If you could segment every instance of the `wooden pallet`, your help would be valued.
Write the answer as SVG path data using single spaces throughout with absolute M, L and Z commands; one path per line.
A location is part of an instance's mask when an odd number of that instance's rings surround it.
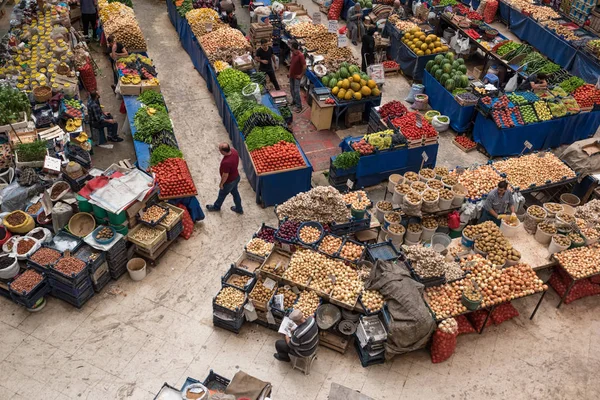
M 344 354 L 348 348 L 352 341 L 343 337 L 327 331 L 320 331 L 319 334 L 319 344 L 342 354 Z

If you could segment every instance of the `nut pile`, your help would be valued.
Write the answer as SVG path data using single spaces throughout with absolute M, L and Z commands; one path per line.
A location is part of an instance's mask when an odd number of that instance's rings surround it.
M 23 255 L 30 251 L 36 244 L 37 242 L 35 239 L 25 238 L 18 242 L 16 251 L 18 255 Z
M 383 307 L 384 303 L 384 298 L 378 290 L 364 290 L 361 296 L 361 301 L 367 312 L 374 313 L 378 311 Z
M 12 212 L 5 218 L 6 222 L 12 226 L 17 226 L 23 224 L 26 220 L 26 216 L 23 212 L 19 211 L 15 211 L 13 212 Z
M 422 197 L 424 202 L 435 202 L 439 199 L 439 195 L 438 192 L 432 189 L 428 189 L 423 192 Z
M 565 223 L 570 225 L 575 224 L 575 217 L 571 215 L 564 212 L 560 212 L 556 214 L 556 216 L 557 220 L 565 222 Z
M 86 265 L 86 263 L 79 259 L 71 256 L 72 257 L 64 257 L 59 260 L 52 268 L 62 273 L 67 276 L 76 275 L 81 272 Z
M 547 217 L 547 213 L 543 208 L 539 206 L 534 205 L 527 208 L 527 213 L 532 216 L 539 219 L 543 219 Z
M 305 226 L 300 229 L 299 236 L 300 240 L 305 243 L 310 244 L 317 242 L 321 236 L 322 232 L 322 230 L 316 227 L 310 226 Z
M 32 269 L 28 269 L 23 273 L 16 278 L 10 285 L 11 290 L 17 293 L 22 294 L 27 294 L 34 288 L 43 280 L 43 276 L 34 270 Z
M 109 239 L 113 237 L 114 236 L 113 232 L 110 228 L 106 227 L 104 227 L 97 233 L 96 237 L 99 239 Z
M 399 193 L 404 194 L 406 194 L 410 192 L 411 188 L 410 184 L 404 183 L 403 183 L 395 186 L 395 190 Z
M 46 266 L 51 264 L 57 261 L 61 257 L 61 253 L 56 250 L 49 248 L 43 247 L 38 250 L 32 255 L 31 254 L 30 260 L 42 266 Z
M 316 221 L 322 223 L 328 223 L 334 221 L 340 221 L 344 222 L 350 218 L 350 211 L 347 207 L 341 194 L 334 188 L 330 186 L 319 186 L 308 191 L 298 194 L 277 207 L 277 214 L 280 220 L 286 217 L 292 220 L 304 222 L 309 221 Z
M 546 153 L 542 158 L 537 154 L 530 154 L 515 158 L 511 158 L 493 163 L 494 168 L 501 173 L 506 174 L 506 179 L 512 186 L 524 189 L 534 184 L 541 187 L 549 182 L 557 182 L 563 179 L 563 177 L 570 178 L 575 177 L 575 172 L 557 157 L 552 153 Z
M 255 302 L 262 303 L 267 303 L 271 298 L 276 290 L 276 286 L 272 289 L 267 288 L 264 284 L 265 279 L 260 279 L 255 285 L 249 295 L 249 298 Z
M 227 287 L 223 287 L 217 295 L 215 302 L 216 304 L 221 306 L 230 310 L 236 310 L 240 308 L 244 304 L 245 300 L 245 296 L 244 292 L 238 289 L 228 286 Z
M 442 183 L 447 186 L 452 187 L 457 184 L 458 184 L 458 177 L 455 175 L 449 175 L 442 178 Z
M 409 204 L 418 205 L 422 200 L 422 198 L 420 194 L 414 191 L 411 191 L 405 195 L 405 199 Z
M 162 232 L 160 230 L 147 226 L 141 225 L 140 228 L 131 235 L 132 239 L 139 241 L 143 243 L 149 243 L 153 242 L 156 238 L 160 236 Z
M 407 225 L 407 229 L 409 232 L 416 233 L 422 232 L 422 225 L 418 223 L 410 223 Z
M 421 223 L 424 228 L 431 229 L 437 229 L 438 225 L 438 223 L 437 218 L 430 216 L 428 216 L 423 218 Z
M 141 215 L 140 220 L 147 223 L 154 224 L 164 216 L 168 211 L 156 205 L 153 205 L 150 207 Z
M 580 229 L 580 233 L 585 237 L 587 241 L 594 241 L 600 238 L 600 233 L 599 231 L 595 229 L 590 227 L 585 227 L 587 228 Z
M 359 260 L 364 252 L 365 246 L 353 243 L 349 241 L 346 241 L 343 246 L 340 252 L 340 257 L 341 257 L 347 260 L 354 261 Z
M 429 180 L 430 179 L 434 179 L 436 175 L 436 174 L 433 169 L 428 168 L 424 168 L 419 171 L 420 176 L 425 179 Z
M 549 222 L 540 222 L 537 226 L 538 229 L 547 234 L 552 235 L 557 233 L 557 229 L 555 225 L 553 223 Z
M 549 214 L 555 214 L 563 211 L 563 207 L 561 204 L 555 203 L 545 203 L 544 202 L 543 207 Z
M 468 169 L 457 178 L 459 183 L 461 183 L 467 190 L 467 197 L 472 200 L 477 199 L 484 195 L 487 195 L 491 190 L 495 188 L 502 179 L 497 172 L 493 170 L 491 166 L 487 165 L 482 165 L 475 168 Z M 444 178 L 445 181 L 448 178 Z
M 377 202 L 376 207 L 380 209 L 382 211 L 391 211 L 393 208 L 393 206 L 391 202 L 382 200 L 382 201 Z
M 451 200 L 454 198 L 454 194 L 451 190 L 447 189 L 443 189 L 439 191 L 439 197 L 442 199 L 447 200 Z
M 567 236 L 571 241 L 573 244 L 580 245 L 584 243 L 585 242 L 583 237 L 580 235 L 576 233 L 569 233 Z
M 581 279 L 598 273 L 600 270 L 600 246 L 596 244 L 586 247 L 579 247 L 570 249 L 554 254 L 554 256 L 565 270 L 573 277 L 577 279 Z
M 354 209 L 359 210 L 363 210 L 370 206 L 371 202 L 368 197 L 365 191 L 361 190 L 357 190 L 359 191 L 349 192 L 343 195 L 344 202 L 349 205 L 351 205 Z
M 244 289 L 246 285 L 250 283 L 253 277 L 235 274 L 232 274 L 227 281 L 227 283 L 237 287 L 241 289 Z
M 392 224 L 388 227 L 388 231 L 394 234 L 400 235 L 405 233 L 405 229 L 403 225 L 397 224 Z
M 330 235 L 326 235 L 321 242 L 318 249 L 323 252 L 331 255 L 336 254 L 339 250 L 341 246 L 342 242 L 341 238 Z
M 296 303 L 294 304 L 293 308 L 301 311 L 305 317 L 311 316 L 315 313 L 320 304 L 320 298 L 317 293 L 311 290 L 306 290 L 301 292 Z
M 270 253 L 273 248 L 273 243 L 266 242 L 265 240 L 258 238 L 254 238 L 246 245 L 246 251 L 250 253 L 261 257 L 265 257 Z

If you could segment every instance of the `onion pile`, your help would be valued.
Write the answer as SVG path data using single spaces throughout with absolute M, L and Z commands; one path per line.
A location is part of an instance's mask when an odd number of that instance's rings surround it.
M 367 208 L 371 203 L 365 191 L 359 190 L 354 192 L 350 192 L 342 196 L 346 204 L 351 205 L 354 209 L 358 210 L 362 210 Z
M 533 184 L 540 186 L 547 184 L 549 182 L 557 182 L 563 179 L 563 177 L 570 178 L 575 177 L 575 172 L 557 157 L 551 153 L 546 153 L 542 158 L 536 154 L 531 154 L 519 157 L 504 160 L 496 162 L 493 165 L 498 172 L 506 174 L 506 179 L 512 186 L 524 189 Z
M 320 304 L 320 298 L 314 291 L 310 290 L 305 291 L 301 292 L 296 303 L 295 303 L 293 307 L 295 310 L 299 310 L 303 313 L 304 317 L 312 316 L 316 311 Z
M 488 194 L 491 190 L 495 188 L 502 179 L 497 172 L 493 170 L 491 166 L 487 165 L 483 165 L 470 169 L 468 169 L 462 174 L 458 176 L 454 171 L 450 174 L 457 177 L 458 183 L 461 183 L 467 190 L 467 197 L 472 200 L 477 199 L 484 195 Z
M 554 256 L 565 270 L 573 277 L 576 279 L 581 279 L 596 274 L 600 271 L 600 247 L 597 243 L 588 247 L 577 247 L 554 254 Z
M 249 242 L 246 247 L 246 251 L 261 257 L 265 257 L 270 253 L 273 248 L 274 244 L 266 241 L 257 237 Z
M 367 312 L 372 313 L 379 311 L 383 307 L 384 303 L 384 298 L 378 290 L 364 290 L 361 296 L 361 301 Z

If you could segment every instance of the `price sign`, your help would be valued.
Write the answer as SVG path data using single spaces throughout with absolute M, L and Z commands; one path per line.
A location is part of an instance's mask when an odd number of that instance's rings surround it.
M 346 47 L 348 43 L 348 37 L 347 39 L 346 35 L 338 35 L 338 46 L 339 48 Z
M 263 286 L 268 289 L 271 290 L 273 290 L 277 282 L 270 278 L 266 278 L 264 282 L 263 281 Z
M 337 33 L 338 29 L 338 21 L 336 20 L 328 20 L 328 32 L 331 33 Z
M 350 179 L 348 179 L 346 185 L 347 183 L 348 188 L 351 189 L 353 188 L 354 184 L 354 182 Z
M 319 12 L 315 12 L 314 14 L 313 12 L 312 19 L 314 24 L 321 24 L 321 13 Z
M 416 116 L 416 121 L 415 123 L 418 128 L 422 128 L 422 118 L 421 114 L 417 113 Z
M 212 32 L 212 30 L 213 26 L 211 22 L 209 22 L 205 24 L 205 28 L 206 32 Z
M 428 160 L 428 156 L 426 152 L 424 150 L 422 153 L 422 158 L 424 162 L 427 162 Z
M 532 149 L 533 145 L 528 141 L 526 141 L 525 140 L 524 145 L 527 149 Z

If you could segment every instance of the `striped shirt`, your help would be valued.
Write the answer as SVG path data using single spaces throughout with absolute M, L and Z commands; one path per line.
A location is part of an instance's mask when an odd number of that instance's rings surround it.
M 512 193 L 507 189 L 501 198 L 498 192 L 498 188 L 494 188 L 488 195 L 486 199 L 484 204 L 484 208 L 489 211 L 494 210 L 497 214 L 502 214 L 506 212 L 508 207 L 514 204 Z
M 292 332 L 292 335 L 289 344 L 290 349 L 292 354 L 303 357 L 307 357 L 313 354 L 316 350 L 319 341 L 318 334 L 318 328 L 314 317 L 310 316 Z

